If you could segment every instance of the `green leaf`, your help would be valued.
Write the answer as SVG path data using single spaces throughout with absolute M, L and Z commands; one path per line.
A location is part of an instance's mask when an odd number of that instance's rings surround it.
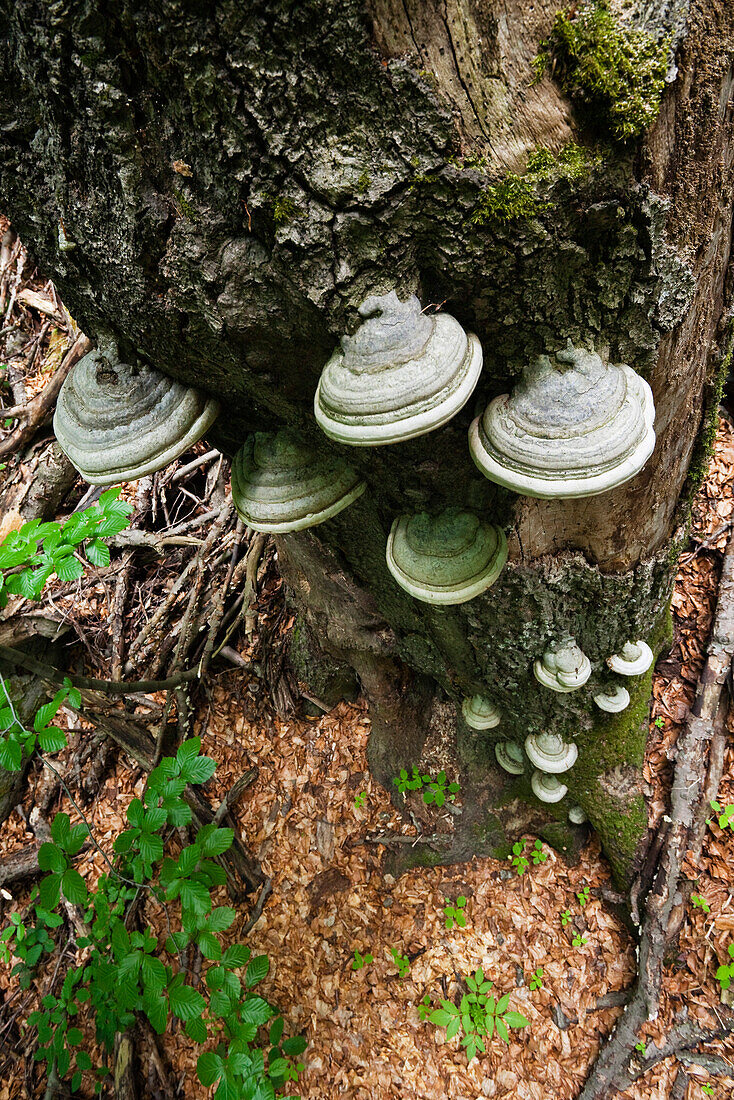
M 206 1024 L 201 1016 L 195 1016 L 185 1022 L 185 1030 L 188 1037 L 197 1043 L 204 1043 L 207 1039 L 208 1034 Z
M 38 709 L 34 717 L 33 727 L 37 732 L 43 729 L 53 718 L 57 713 L 65 695 L 62 691 L 60 700 L 57 695 L 51 702 L 45 704 Z
M 276 1046 L 281 1040 L 284 1028 L 284 1021 L 282 1016 L 278 1016 L 273 1022 L 269 1031 L 269 1040 L 272 1045 Z
M 260 955 L 252 959 L 247 968 L 245 980 L 248 987 L 254 986 L 266 976 L 269 970 L 269 960 L 267 955 Z
M 236 911 L 230 907 L 222 906 L 213 909 L 207 920 L 208 928 L 213 932 L 222 932 L 229 928 L 236 918 Z
M 61 881 L 61 887 L 64 895 L 67 900 L 75 904 L 82 904 L 86 902 L 88 897 L 87 888 L 83 878 L 75 868 L 69 868 L 63 873 Z
M 160 1035 L 165 1033 L 168 1021 L 168 1003 L 164 993 L 145 990 L 142 999 L 142 1008 L 156 1033 Z
M 228 969 L 238 969 L 246 965 L 249 961 L 251 953 L 250 949 L 243 944 L 234 944 L 227 948 L 222 957 L 222 965 Z
M 194 784 L 203 784 L 213 775 L 216 769 L 216 763 L 212 758 L 205 757 L 197 757 L 183 765 L 181 769 L 181 776 L 188 782 Z
M 83 1036 L 81 1030 L 77 1028 L 69 1028 L 66 1034 L 66 1040 L 69 1046 L 74 1046 L 78 1045 L 82 1042 Z
M 79 1051 L 76 1055 L 76 1063 L 78 1068 L 83 1071 L 91 1070 L 93 1064 L 90 1055 L 85 1051 Z
M 181 885 L 180 893 L 182 904 L 187 907 L 192 909 L 194 913 L 200 916 L 204 916 L 209 910 L 211 906 L 210 892 L 203 884 L 196 882 L 184 881 Z
M 56 562 L 55 567 L 55 571 L 58 578 L 62 583 L 70 583 L 80 578 L 84 572 L 84 568 L 81 562 L 73 556 L 68 556 Z
M 222 956 L 222 949 L 219 939 L 212 933 L 205 929 L 200 932 L 198 936 L 198 946 L 205 958 L 212 961 L 218 961 Z
M 501 1017 L 496 1017 L 496 1025 L 497 1033 L 502 1040 L 507 1044 L 509 1044 L 509 1034 L 507 1026 Z
M 210 1087 L 217 1082 L 224 1072 L 224 1063 L 221 1057 L 217 1054 L 213 1052 L 206 1052 L 199 1056 L 197 1062 L 197 1075 L 201 1084 L 205 1087 Z
M 16 741 L 5 740 L 0 742 L 0 764 L 6 771 L 17 772 L 21 770 L 22 762 L 22 752 L 21 745 Z
M 163 858 L 163 841 L 161 837 L 155 834 L 151 834 L 146 832 L 142 832 L 139 837 L 138 844 L 141 856 L 146 863 L 153 863 Z
M 452 1018 L 450 1014 L 443 1009 L 436 1009 L 429 1015 L 428 1019 L 437 1026 L 442 1027 L 447 1027 Z
M 64 812 L 58 812 L 55 816 L 51 826 L 51 834 L 54 841 L 63 848 L 65 849 L 69 839 L 71 830 L 70 819 L 68 815 Z
M 520 1013 L 515 1011 L 510 1011 L 505 1013 L 503 1018 L 508 1027 L 517 1028 L 525 1027 L 529 1025 L 529 1020 Z
M 41 904 L 45 909 L 52 910 L 57 906 L 60 898 L 61 876 L 56 874 L 51 874 L 42 880 L 39 886 L 39 899 Z
M 166 968 L 159 959 L 148 955 L 144 955 L 142 960 L 141 971 L 144 984 L 151 991 L 159 992 L 165 987 L 167 980 Z
M 288 1068 L 288 1061 L 284 1058 L 276 1058 L 271 1062 L 269 1063 L 268 1070 L 269 1076 L 275 1078 L 282 1077 Z
M 446 1029 L 446 1040 L 450 1039 L 457 1035 L 460 1029 L 460 1021 L 458 1016 L 450 1021 Z
M 49 871 L 61 874 L 67 869 L 67 861 L 66 857 L 60 848 L 50 842 L 46 842 L 41 845 L 38 852 L 38 862 L 39 866 L 42 871 Z
M 282 1048 L 285 1054 L 289 1056 L 297 1056 L 305 1051 L 307 1047 L 307 1042 L 305 1037 L 299 1035 L 289 1038 L 282 1044 Z
M 230 828 L 218 828 L 216 831 L 205 838 L 202 844 L 202 849 L 205 855 L 210 856 L 215 856 L 226 852 L 232 845 L 234 837 L 234 830 Z
M 196 1016 L 200 1016 L 206 1007 L 205 999 L 198 991 L 187 985 L 172 985 L 169 989 L 169 1000 L 172 1013 L 184 1021 L 188 1020 Z
M 509 1005 L 510 995 L 509 993 L 502 996 L 498 1002 L 496 1008 L 496 1014 L 502 1016 L 507 1010 Z
M 55 727 L 49 727 L 38 732 L 38 742 L 42 751 L 48 753 L 57 753 L 66 747 L 68 742 L 67 737 L 64 731 Z
M 85 548 L 85 554 L 88 560 L 94 565 L 100 567 L 105 567 L 110 565 L 110 551 L 108 546 L 99 539 L 95 539 L 87 544 Z

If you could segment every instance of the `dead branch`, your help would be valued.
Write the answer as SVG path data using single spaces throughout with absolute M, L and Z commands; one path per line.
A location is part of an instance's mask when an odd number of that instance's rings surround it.
M 634 1069 L 630 1070 L 630 1060 L 643 1022 L 656 1017 L 659 1004 L 665 947 L 681 926 L 685 910 L 681 891 L 682 865 L 688 852 L 694 863 L 700 855 L 705 829 L 705 794 L 719 787 L 723 757 L 724 722 L 723 689 L 730 676 L 734 651 L 734 535 L 730 535 L 722 568 L 716 612 L 705 664 L 700 677 L 694 702 L 676 747 L 669 822 L 663 835 L 658 859 L 648 878 L 649 889 L 639 888 L 636 893 L 645 898 L 639 948 L 639 970 L 632 997 L 619 1020 L 613 1035 L 602 1050 L 580 1095 L 578 1100 L 605 1100 L 628 1087 L 634 1077 Z M 706 758 L 712 740 L 713 748 Z
M 92 344 L 86 336 L 80 334 L 61 362 L 53 376 L 40 392 L 26 404 L 24 408 L 18 412 L 18 418 L 21 422 L 9 436 L 0 442 L 0 458 L 14 453 L 31 439 L 54 407 L 58 394 L 65 379 L 75 364 L 91 350 Z

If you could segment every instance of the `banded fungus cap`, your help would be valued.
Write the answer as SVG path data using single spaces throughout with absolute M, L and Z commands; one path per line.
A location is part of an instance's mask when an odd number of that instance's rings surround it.
M 502 769 L 511 774 L 518 775 L 523 773 L 524 769 L 524 760 L 522 747 L 517 743 L 513 741 L 502 741 L 495 744 L 495 755 L 498 763 Z
M 569 808 L 568 814 L 568 818 L 571 823 L 576 825 L 580 825 L 588 821 L 588 817 L 580 805 L 574 805 Z
M 630 695 L 627 689 L 620 684 L 616 684 L 606 688 L 594 695 L 594 703 L 602 710 L 609 713 L 618 713 L 625 709 L 630 704 Z
M 512 393 L 495 398 L 469 428 L 469 444 L 473 460 L 485 477 L 522 495 L 544 498 L 568 498 L 594 496 L 624 483 L 641 471 L 655 447 L 653 394 L 647 382 L 627 365 L 605 365 L 596 353 L 570 347 L 551 356 L 543 355 L 527 367 Z
M 542 771 L 535 770 L 531 778 L 531 785 L 533 792 L 540 801 L 551 804 L 559 802 L 564 798 L 568 790 L 567 786 L 558 779 L 556 775 L 543 773 Z
M 484 730 L 494 728 L 500 723 L 501 717 L 499 709 L 488 699 L 480 695 L 465 698 L 462 704 L 462 713 L 467 726 L 477 730 Z
M 437 605 L 459 604 L 470 600 L 491 586 L 500 574 L 507 558 L 507 542 L 502 529 L 485 522 L 471 512 L 447 510 L 435 517 L 424 513 L 400 516 L 393 522 L 387 543 L 386 556 L 388 568 L 399 585 L 410 594 L 421 601 Z
M 578 757 L 578 746 L 574 743 L 567 743 L 558 735 L 554 733 L 543 732 L 539 734 L 529 734 L 525 741 L 525 751 L 532 764 L 543 772 L 551 774 L 560 774 L 569 770 L 575 763 Z
M 627 676 L 637 676 L 647 671 L 652 664 L 654 659 L 652 651 L 648 644 L 643 640 L 625 643 L 620 653 L 615 654 L 608 658 L 606 663 L 611 670 L 619 674 Z
M 232 462 L 232 498 L 243 521 L 254 530 L 270 533 L 283 533 L 300 530 L 317 525 L 336 515 L 357 499 L 365 490 L 366 484 L 339 456 L 322 457 L 293 430 L 284 429 L 276 433 L 256 433 L 248 438 Z
M 482 349 L 476 336 L 466 333 L 458 321 L 446 313 L 422 314 L 419 300 L 413 295 L 403 304 L 393 290 L 385 295 L 368 297 L 357 310 L 364 320 L 353 336 L 345 336 L 322 371 L 314 401 L 315 416 L 326 436 L 351 446 L 379 446 L 411 439 L 439 428 L 461 410 L 475 388 L 482 368 Z
M 536 679 L 545 686 L 559 693 L 568 693 L 579 689 L 587 682 L 591 674 L 591 663 L 572 637 L 557 642 L 552 643 L 541 658 L 535 660 L 533 668 Z
M 59 445 L 80 474 L 93 485 L 105 485 L 134 480 L 163 468 L 200 439 L 218 416 L 219 404 L 195 389 L 183 385 L 147 366 L 134 367 L 119 361 L 115 353 L 95 350 L 83 357 L 66 378 L 59 394 L 53 424 Z

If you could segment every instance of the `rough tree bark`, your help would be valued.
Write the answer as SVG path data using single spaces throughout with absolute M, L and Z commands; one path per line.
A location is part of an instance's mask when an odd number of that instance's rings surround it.
M 372 706 L 371 767 L 386 784 L 401 765 L 442 766 L 461 777 L 465 807 L 448 850 L 421 852 L 426 861 L 502 852 L 517 833 L 531 828 L 565 849 L 576 841 L 561 807 L 542 807 L 531 794 L 527 775 L 512 781 L 495 767 L 491 739 L 468 731 L 456 707 L 466 693 L 488 693 L 504 711 L 496 735 L 518 739 L 543 728 L 574 736 L 581 753 L 568 785 L 601 836 L 620 881 L 630 880 L 647 826 L 639 772 L 647 729 L 650 675 L 634 683 L 632 705 L 618 717 L 594 712 L 590 691 L 550 697 L 532 679 L 532 661 L 562 629 L 572 632 L 599 672 L 605 658 L 632 637 L 664 645 L 671 577 L 698 463 L 691 467 L 722 350 L 732 227 L 732 73 L 734 10 L 728 0 L 614 0 L 611 9 L 656 34 L 671 33 L 679 67 L 655 123 L 637 148 L 603 146 L 585 130 L 550 74 L 531 87 L 533 59 L 553 22 L 559 0 L 297 0 L 204 0 L 2 1 L 9 33 L 0 61 L 0 172 L 6 209 L 89 337 L 114 334 L 123 352 L 226 399 L 212 438 L 232 452 L 251 430 L 294 425 L 327 450 L 310 411 L 317 378 L 339 335 L 355 326 L 356 306 L 369 294 L 394 289 L 446 307 L 483 342 L 485 366 L 474 400 L 442 430 L 398 446 L 348 452 L 370 485 L 361 501 L 318 529 L 279 541 L 281 564 L 300 614 L 292 652 L 320 695 L 356 674 Z M 587 500 L 542 502 L 516 497 L 479 476 L 465 445 L 468 422 L 490 397 L 506 391 L 529 357 L 564 346 L 569 339 L 631 365 L 649 379 L 656 397 L 658 448 L 642 474 L 621 488 Z M 490 593 L 444 612 L 417 603 L 396 587 L 385 567 L 384 548 L 391 521 L 400 511 L 439 510 L 458 502 L 491 516 L 508 530 L 510 562 Z M 535 182 L 535 209 L 503 222 L 487 213 L 487 188 L 511 172 L 523 173 L 529 153 L 541 146 L 557 153 L 574 139 L 600 154 L 603 162 L 573 175 L 560 169 Z

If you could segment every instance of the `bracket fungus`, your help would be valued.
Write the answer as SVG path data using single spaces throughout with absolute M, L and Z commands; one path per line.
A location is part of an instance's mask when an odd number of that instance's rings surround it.
M 257 433 L 249 437 L 234 459 L 232 465 L 232 497 L 239 514 L 246 524 L 256 531 L 271 533 L 283 533 L 301 530 L 324 522 L 350 505 L 365 491 L 366 484 L 339 456 L 323 458 L 294 431 L 285 429 L 275 433 Z
M 413 295 L 403 304 L 394 292 L 367 298 L 357 310 L 364 320 L 353 336 L 345 336 L 322 371 L 314 401 L 315 416 L 322 430 L 332 439 L 353 446 L 378 446 L 407 440 L 441 427 L 463 407 L 477 384 L 482 366 L 482 349 L 476 336 L 466 333 L 458 321 L 446 313 L 422 314 L 419 300 Z
M 386 556 L 388 568 L 399 585 L 418 600 L 436 605 L 459 604 L 470 600 L 491 586 L 500 574 L 507 558 L 507 542 L 502 529 L 483 521 L 471 512 L 447 510 L 435 517 L 424 513 L 400 516 L 393 522 L 387 543 Z
M 570 347 L 551 356 L 543 355 L 526 368 L 511 394 L 504 394 L 492 400 L 482 416 L 473 421 L 469 431 L 469 443 L 473 461 L 487 478 L 525 496 L 545 498 L 570 498 L 597 495 L 634 478 L 648 460 L 655 446 L 653 395 L 648 383 L 627 365 L 605 365 L 596 353 Z
M 625 643 L 620 653 L 615 654 L 608 658 L 606 663 L 612 671 L 625 676 L 637 676 L 647 671 L 653 663 L 653 653 L 648 644 L 643 639 L 638 641 Z
M 522 747 L 517 743 L 513 741 L 498 742 L 495 746 L 495 755 L 498 763 L 502 769 L 511 774 L 516 775 L 522 774 L 524 770 L 524 760 Z
M 569 770 L 575 763 L 578 757 L 578 746 L 574 743 L 566 743 L 558 734 L 543 732 L 539 734 L 529 734 L 525 741 L 525 751 L 532 764 L 543 772 L 551 774 L 560 774 Z
M 218 415 L 220 404 L 195 389 L 185 386 L 146 366 L 133 367 L 119 361 L 115 352 L 95 350 L 83 357 L 66 378 L 59 394 L 53 425 L 59 445 L 80 474 L 93 485 L 105 485 L 137 479 L 163 468 L 200 439 Z
M 559 693 L 569 693 L 582 687 L 591 676 L 591 663 L 572 637 L 569 637 L 550 645 L 541 658 L 534 660 L 534 675 L 541 684 Z
M 548 774 L 535 770 L 531 778 L 531 785 L 533 792 L 540 801 L 551 804 L 559 802 L 565 797 L 568 789 L 554 774 Z
M 627 708 L 630 702 L 630 695 L 627 689 L 620 684 L 616 684 L 606 688 L 594 695 L 594 703 L 602 710 L 609 713 L 618 713 Z
M 575 825 L 581 825 L 588 821 L 587 815 L 579 805 L 574 805 L 569 808 L 568 815 L 568 820 Z
M 476 730 L 486 730 L 496 727 L 501 719 L 500 711 L 490 700 L 480 695 L 465 698 L 462 704 L 462 714 L 467 725 Z

